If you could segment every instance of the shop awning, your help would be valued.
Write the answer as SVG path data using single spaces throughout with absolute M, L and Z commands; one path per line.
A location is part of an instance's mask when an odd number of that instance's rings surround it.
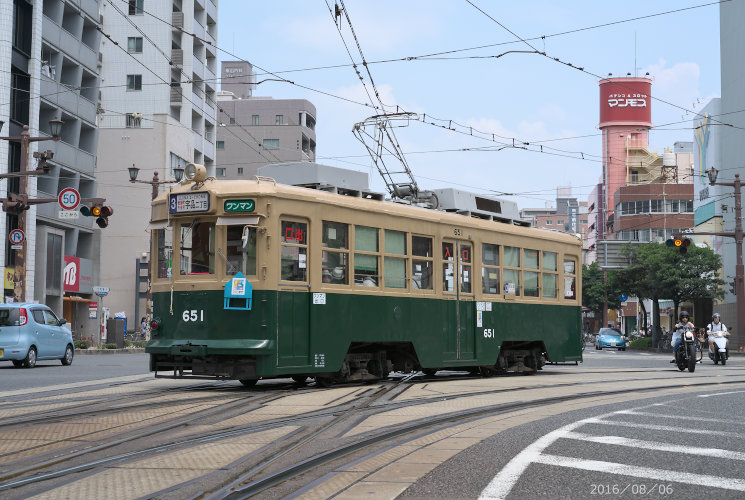
M 63 296 L 63 301 L 82 302 L 91 302 L 91 300 L 86 298 L 75 296 Z

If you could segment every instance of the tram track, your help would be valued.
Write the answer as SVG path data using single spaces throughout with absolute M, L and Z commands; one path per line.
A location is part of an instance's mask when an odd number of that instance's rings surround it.
M 606 396 L 616 396 L 634 393 L 647 394 L 685 387 L 711 387 L 712 381 L 689 383 L 684 386 L 677 384 L 662 386 L 589 392 L 538 399 L 524 402 L 489 406 L 471 410 L 465 410 L 429 418 L 426 422 L 418 421 L 370 435 L 319 454 L 254 480 L 254 471 L 250 471 L 235 480 L 229 485 L 210 493 L 204 493 L 195 497 L 201 500 L 241 500 L 251 498 L 273 487 L 297 478 L 314 470 L 360 451 L 369 449 L 408 434 L 414 439 L 438 431 L 443 427 L 455 426 L 471 420 L 529 409 L 536 409 L 574 400 L 584 400 Z M 717 382 L 722 385 L 743 384 L 742 380 Z
M 268 389 L 272 393 L 233 402 L 233 407 L 221 406 L 202 411 L 176 421 L 171 420 L 146 433 L 134 434 L 65 456 L 38 462 L 33 466 L 18 468 L 0 475 L 0 491 L 21 488 L 31 483 L 44 481 L 75 473 L 114 466 L 124 467 L 142 457 L 189 449 L 206 443 L 244 436 L 286 426 L 299 426 L 302 430 L 284 437 L 271 449 L 262 450 L 258 455 L 252 455 L 252 463 L 261 462 L 262 466 L 253 468 L 235 477 L 235 471 L 223 475 L 219 482 L 223 485 L 203 497 L 212 499 L 235 494 L 241 491 L 256 492 L 235 498 L 246 498 L 274 485 L 359 450 L 369 449 L 389 439 L 419 431 L 425 433 L 434 426 L 440 426 L 486 415 L 492 412 L 496 414 L 519 410 L 536 405 L 547 405 L 575 398 L 588 398 L 639 391 L 653 391 L 681 387 L 680 380 L 661 371 L 655 382 L 662 386 L 611 391 L 591 390 L 539 400 L 481 407 L 468 411 L 452 411 L 436 418 L 430 418 L 364 435 L 354 439 L 338 439 L 344 432 L 366 417 L 401 408 L 500 394 L 553 390 L 560 387 L 581 386 L 588 388 L 599 380 L 578 381 L 558 384 L 543 384 L 447 394 L 439 391 L 427 397 L 396 400 L 417 385 L 430 384 L 436 388 L 438 382 L 470 380 L 464 377 L 442 377 L 395 381 L 365 393 L 354 393 L 354 400 L 345 402 L 343 397 L 335 396 L 328 401 L 339 404 L 319 410 L 304 412 L 290 417 L 268 418 L 258 423 L 234 426 L 223 430 L 214 429 L 209 422 L 216 419 L 223 420 L 232 414 L 249 411 L 246 405 L 256 408 L 304 391 L 300 388 L 276 392 L 277 386 Z M 101 457 L 101 453 L 110 454 L 125 445 L 139 447 L 142 442 L 147 445 L 138 449 Z M 334 449 L 326 452 L 310 450 L 326 439 Z M 645 370 L 646 378 L 623 379 L 623 383 L 649 382 L 650 372 Z M 335 389 L 316 389 L 310 385 L 308 395 Z M 712 380 L 697 383 L 687 382 L 688 386 L 711 385 Z M 71 462 L 68 468 L 53 470 L 64 462 Z M 741 379 L 716 382 L 724 384 L 739 383 Z M 194 424 L 196 432 L 184 434 Z

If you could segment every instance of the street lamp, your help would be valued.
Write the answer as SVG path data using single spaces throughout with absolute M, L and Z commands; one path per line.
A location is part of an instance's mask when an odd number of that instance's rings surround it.
M 745 268 L 743 264 L 743 238 L 742 215 L 741 190 L 741 183 L 739 174 L 735 174 L 735 179 L 733 183 L 721 182 L 716 182 L 718 171 L 715 167 L 711 167 L 707 172 L 708 177 L 711 185 L 716 185 L 729 186 L 734 188 L 735 203 L 735 232 L 707 233 L 695 233 L 698 235 L 713 235 L 731 237 L 735 239 L 736 247 L 736 261 L 735 288 L 737 313 L 736 340 L 738 351 L 745 350 Z
M 0 137 L 0 140 L 20 143 L 21 147 L 19 175 L 20 174 L 18 198 L 23 207 L 18 212 L 18 229 L 25 233 L 26 227 L 26 211 L 29 206 L 27 193 L 28 181 L 26 176 L 30 150 L 30 143 L 51 140 L 60 141 L 63 121 L 56 118 L 49 121 L 50 131 L 53 137 L 31 137 L 28 125 L 24 125 L 20 136 Z M 21 302 L 26 300 L 26 242 L 24 241 L 16 254 L 14 282 L 14 300 Z M 0 132 L 5 122 L 0 120 Z
M 151 181 L 142 181 L 137 179 L 140 169 L 133 164 L 132 167 L 128 167 L 129 179 L 129 183 L 136 183 L 151 184 L 152 188 L 151 199 L 154 200 L 158 195 L 159 185 L 164 184 L 180 183 L 183 178 L 185 168 L 179 167 L 173 169 L 175 180 L 171 181 L 159 181 L 158 171 L 154 172 L 153 177 Z M 149 340 L 149 328 L 151 317 L 151 294 L 152 272 L 152 260 L 148 264 L 147 280 L 146 303 L 146 316 L 148 328 L 146 335 L 146 340 Z M 150 252 L 152 252 L 152 230 L 150 234 L 149 245 Z M 139 282 L 135 300 L 139 302 Z

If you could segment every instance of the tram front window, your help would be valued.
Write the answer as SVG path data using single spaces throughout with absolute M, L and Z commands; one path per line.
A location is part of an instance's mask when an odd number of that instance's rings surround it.
M 214 274 L 215 270 L 214 263 L 214 248 L 215 244 L 214 239 L 215 227 L 213 223 L 199 222 L 194 222 L 190 224 L 181 226 L 180 251 L 180 272 L 182 275 L 187 274 L 191 275 L 196 274 Z
M 308 231 L 306 223 L 291 221 L 281 221 L 281 279 L 287 281 L 307 281 L 307 251 Z
M 157 270 L 157 278 L 171 278 L 173 254 L 173 235 L 172 228 L 168 227 L 169 228 L 156 230 L 155 235 L 157 246 L 157 258 L 156 262 Z
M 256 259 L 257 255 L 256 240 L 256 227 L 240 225 L 231 225 L 227 227 L 227 237 L 226 241 L 227 255 L 226 255 L 228 263 L 226 271 L 227 275 L 235 275 L 238 271 L 247 276 L 252 275 L 256 275 Z

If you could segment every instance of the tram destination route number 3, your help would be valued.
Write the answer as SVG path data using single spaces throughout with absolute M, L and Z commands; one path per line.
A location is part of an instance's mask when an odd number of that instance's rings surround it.
M 182 193 L 170 194 L 169 199 L 169 213 L 174 213 L 197 212 L 208 211 L 210 207 L 210 197 L 208 192 L 198 192 L 196 193 Z

